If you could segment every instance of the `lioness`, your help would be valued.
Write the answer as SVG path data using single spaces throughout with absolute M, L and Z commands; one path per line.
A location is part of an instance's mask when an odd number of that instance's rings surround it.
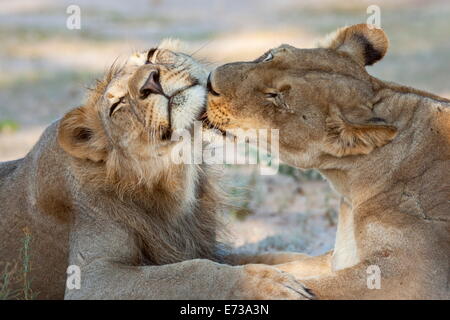
M 20 254 L 22 231 L 26 227 L 31 235 L 31 268 L 32 290 L 42 299 L 54 298 L 173 299 L 269 298 L 282 299 L 309 298 L 307 290 L 290 275 L 271 267 L 259 265 L 233 266 L 218 263 L 225 262 L 239 264 L 239 256 L 223 256 L 216 236 L 221 230 L 217 215 L 221 209 L 221 203 L 211 170 L 203 165 L 175 164 L 171 159 L 171 150 L 177 143 L 170 140 L 170 131 L 191 128 L 193 123 L 204 111 L 206 95 L 206 78 L 208 74 L 202 66 L 186 54 L 174 51 L 169 42 L 165 42 L 157 48 L 132 55 L 122 67 L 113 67 L 92 91 L 84 105 L 70 112 L 47 128 L 37 144 L 25 158 L 0 164 L 0 261 L 13 263 Z M 77 288 L 76 280 L 65 290 L 66 270 L 69 264 L 77 266 L 81 269 L 81 287 Z M 73 267 L 69 271 L 74 276 L 77 268 Z
M 318 257 L 305 256 L 297 261 L 277 266 L 293 273 L 307 285 L 318 298 L 385 299 L 450 299 L 450 101 L 426 92 L 382 81 L 371 76 L 365 71 L 365 66 L 373 64 L 384 56 L 388 47 L 388 40 L 383 31 L 364 24 L 338 29 L 320 48 L 300 49 L 285 45 L 272 49 L 254 61 L 225 64 L 210 74 L 207 116 L 210 122 L 223 130 L 239 127 L 245 129 L 280 129 L 280 157 L 287 163 L 300 168 L 316 168 L 327 178 L 342 197 L 335 247 L 333 251 Z

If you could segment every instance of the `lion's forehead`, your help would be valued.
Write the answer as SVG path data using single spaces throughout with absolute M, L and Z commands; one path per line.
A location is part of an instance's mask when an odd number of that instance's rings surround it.
M 141 66 L 145 64 L 147 59 L 147 55 L 148 51 L 142 51 L 140 52 L 136 52 L 131 55 L 128 59 L 127 62 L 127 66 L 133 67 L 137 67 Z
M 140 52 L 136 52 L 129 56 L 122 68 L 113 76 L 107 86 L 107 90 L 105 92 L 105 96 L 108 101 L 113 103 L 114 102 L 125 95 L 127 91 L 128 82 L 134 73 L 142 66 L 146 64 L 147 51 L 142 51 Z
M 108 86 L 107 91 L 106 89 L 105 97 L 110 103 L 114 103 L 115 102 L 122 97 L 127 93 L 127 84 L 125 80 L 126 79 L 121 78 L 116 81 L 112 80 Z

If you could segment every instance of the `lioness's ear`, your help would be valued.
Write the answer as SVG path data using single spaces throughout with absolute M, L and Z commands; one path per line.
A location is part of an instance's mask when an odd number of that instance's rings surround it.
M 333 49 L 344 52 L 352 57 L 357 62 L 362 65 L 371 65 L 383 58 L 389 46 L 389 41 L 383 30 L 376 28 L 373 26 L 365 24 L 360 24 L 347 27 L 341 28 L 336 31 L 327 37 L 327 39 L 318 45 L 321 47 Z
M 83 107 L 79 107 L 66 114 L 60 121 L 58 129 L 58 141 L 61 147 L 68 153 L 76 158 L 87 159 L 97 162 L 104 160 L 106 156 L 106 147 L 107 143 L 106 138 L 102 130 L 100 120 L 97 115 L 91 114 L 87 108 Z
M 332 105 L 330 108 L 330 113 L 326 120 L 327 135 L 326 146 L 326 152 L 335 156 L 340 157 L 351 155 L 361 155 L 368 154 L 378 147 L 380 147 L 388 143 L 394 139 L 397 133 L 397 129 L 393 126 L 373 123 L 367 124 L 368 123 L 357 124 L 348 122 L 341 114 L 337 106 Z M 382 119 L 373 119 L 377 122 Z

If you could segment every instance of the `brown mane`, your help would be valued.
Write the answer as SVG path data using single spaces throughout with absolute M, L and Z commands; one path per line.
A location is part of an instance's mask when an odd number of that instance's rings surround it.
M 185 184 L 183 178 L 186 173 L 186 165 L 171 165 L 155 175 L 152 171 L 153 167 L 141 164 L 142 159 L 134 159 L 116 150 L 105 147 L 103 151 L 108 153 L 106 160 L 97 162 L 72 159 L 72 169 L 77 180 L 91 192 L 107 199 L 115 199 L 107 211 L 111 218 L 125 226 L 135 235 L 143 256 L 140 263 L 167 264 L 199 257 L 218 260 L 218 244 L 214 239 L 223 238 L 220 234 L 225 230 L 220 221 L 220 213 L 225 205 L 224 194 L 213 181 L 217 181 L 217 173 L 211 168 L 202 165 L 194 168 L 200 172 L 196 182 L 196 203 L 191 212 L 186 215 L 182 206 Z M 97 139 L 93 144 L 108 146 L 107 137 L 98 118 L 95 107 L 102 98 L 112 79 L 118 76 L 123 66 L 112 65 L 102 80 L 97 80 L 96 86 L 91 89 L 84 109 L 87 113 L 83 116 L 93 122 Z M 64 145 L 66 137 L 60 133 L 64 131 L 60 128 L 59 142 Z

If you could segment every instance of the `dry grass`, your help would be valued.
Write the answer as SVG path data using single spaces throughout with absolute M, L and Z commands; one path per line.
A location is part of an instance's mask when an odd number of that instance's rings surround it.
M 3 269 L 0 275 L 0 300 L 32 300 L 36 298 L 39 293 L 32 291 L 32 280 L 30 277 L 31 265 L 30 260 L 31 256 L 30 249 L 30 245 L 32 238 L 29 230 L 25 228 L 24 230 L 24 236 L 22 240 L 22 246 L 20 254 L 20 262 L 7 262 L 3 263 Z

